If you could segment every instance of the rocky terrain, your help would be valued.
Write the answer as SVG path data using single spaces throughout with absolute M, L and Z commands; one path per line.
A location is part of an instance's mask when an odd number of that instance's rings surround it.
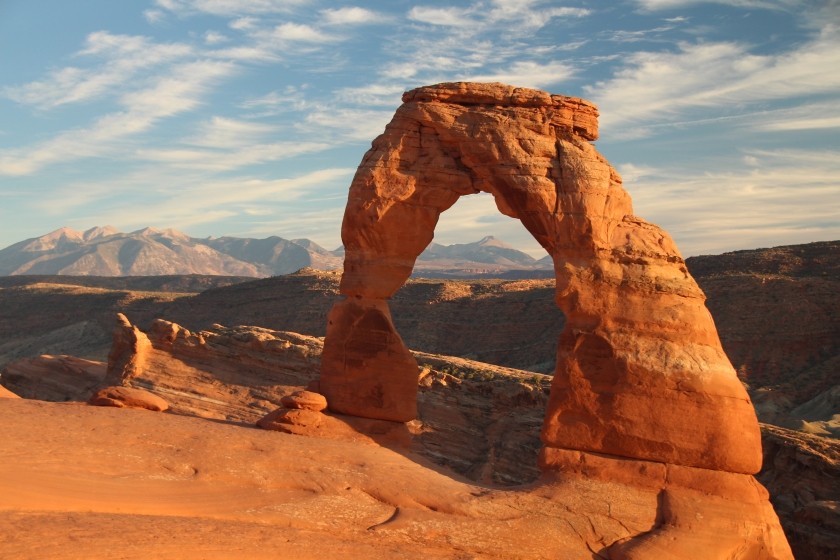
M 836 271 L 840 241 L 688 258 L 686 263 L 706 295 L 726 352 L 744 382 L 748 384 L 762 421 L 791 427 L 818 428 L 813 422 L 830 422 L 832 415 L 806 416 L 804 412 L 830 409 L 835 386 L 840 385 L 840 375 L 835 364 L 840 351 L 840 275 Z M 323 319 L 338 296 L 339 273 L 307 270 L 296 274 L 259 280 L 193 276 L 116 278 L 19 276 L 0 278 L 0 363 L 41 353 L 71 354 L 104 360 L 110 346 L 110 331 L 115 313 L 122 312 L 144 329 L 156 318 L 165 317 L 193 330 L 207 329 L 214 324 L 251 325 L 324 337 L 326 326 Z M 553 280 L 466 280 L 418 279 L 409 281 L 391 300 L 392 312 L 396 326 L 410 348 L 543 373 L 553 370 L 556 339 L 565 321 L 553 302 Z M 772 276 L 751 268 L 750 262 L 761 261 L 766 253 L 808 251 L 826 268 Z M 804 416 L 789 415 L 796 408 Z M 772 375 L 751 373 L 771 370 Z
M 89 428 L 73 434 L 80 449 L 69 457 L 75 467 L 57 474 L 49 453 L 33 453 L 32 434 L 23 429 L 29 468 L 15 464 L 3 481 L 11 521 L 37 505 L 39 511 L 114 513 L 102 500 L 78 500 L 76 486 L 106 481 L 109 499 L 124 495 L 129 513 L 192 516 L 194 525 L 209 517 L 248 524 L 255 513 L 272 523 L 319 532 L 329 554 L 360 529 L 385 531 L 375 546 L 425 545 L 468 557 L 598 557 L 631 560 L 670 556 L 682 558 L 787 559 L 794 557 L 767 492 L 752 475 L 766 479 L 800 559 L 836 553 L 835 442 L 765 428 L 764 450 L 753 404 L 724 351 L 703 293 L 665 231 L 633 215 L 631 202 L 616 173 L 590 143 L 597 138 L 597 109 L 587 101 L 498 84 L 452 83 L 408 91 L 393 120 L 365 156 L 351 187 L 341 235 L 346 244 L 338 292 L 290 314 L 306 322 L 308 311 L 328 302 L 325 339 L 258 327 L 213 325 L 197 331 L 160 318 L 141 328 L 119 313 L 106 363 L 77 358 L 44 356 L 6 363 L 2 380 L 9 392 L 3 412 L 28 406 L 14 396 L 47 394 L 104 407 L 143 408 L 158 419 L 180 415 L 232 423 L 264 429 L 303 437 L 299 455 L 317 460 L 272 461 L 283 478 L 231 471 L 242 461 L 225 456 L 211 463 L 193 454 L 184 469 L 166 451 L 160 466 L 176 476 L 175 496 L 197 491 L 202 500 L 185 509 L 168 501 L 153 506 L 159 465 L 146 464 L 133 493 L 126 492 L 124 466 L 160 455 L 149 451 L 127 457 L 113 440 L 115 472 L 91 462 L 103 449 Z M 564 312 L 553 377 L 501 368 L 409 349 L 391 315 L 395 295 L 412 273 L 412 264 L 430 243 L 438 216 L 460 196 L 482 191 L 492 193 L 501 212 L 520 219 L 555 262 L 553 300 Z M 458 285 L 439 281 L 422 299 L 471 302 L 506 292 L 528 292 L 534 284 L 486 281 Z M 212 495 L 242 486 L 259 489 L 247 507 L 238 499 L 219 506 Z M 520 544 L 518 528 L 541 526 L 534 515 L 552 527 L 528 546 Z M 364 445 L 399 452 L 420 468 L 365 454 Z M 277 503 L 313 505 L 314 516 L 274 515 Z M 356 447 L 353 466 L 329 451 L 323 440 Z M 173 309 L 202 297 L 149 298 L 150 307 Z M 832 399 L 821 394 L 803 404 L 811 415 L 832 411 Z M 389 481 L 372 481 L 366 475 L 390 461 L 394 466 Z M 327 511 L 351 512 L 352 520 L 313 527 L 310 521 L 335 518 Z M 79 427 L 96 424 L 86 412 L 62 415 Z M 247 435 L 260 460 L 273 453 Z M 165 437 L 128 437 L 170 447 Z M 491 529 L 490 533 L 464 531 L 471 523 Z M 834 418 L 819 421 L 818 429 L 829 432 Z M 776 412 L 792 419 L 796 411 L 777 406 Z M 818 468 L 818 472 L 791 479 L 791 473 Z M 499 485 L 528 483 L 536 483 L 506 491 Z M 91 396 L 70 394 L 78 386 Z
M 707 304 L 715 319 L 724 348 L 743 381 L 748 384 L 761 421 L 832 437 L 840 436 L 840 269 L 840 241 L 831 241 L 688 258 L 686 263 L 708 296 Z
M 437 423 L 449 429 L 444 434 L 451 447 L 436 453 L 432 438 L 424 448 L 426 456 L 476 480 L 505 484 L 533 480 L 538 474 L 536 466 L 511 468 L 491 457 L 537 457 L 538 429 L 545 408 L 547 379 L 527 372 L 509 382 L 485 383 L 485 379 L 507 379 L 483 362 L 534 371 L 551 371 L 553 347 L 564 321 L 553 302 L 553 280 L 485 281 L 412 280 L 391 300 L 394 320 L 410 348 L 427 351 L 416 355 L 419 364 L 430 367 L 432 387 L 442 389 L 440 405 L 426 399 L 430 389 L 421 386 L 418 400 L 421 417 L 446 412 Z M 243 279 L 169 278 L 7 277 L 0 292 L 0 348 L 19 348 L 2 363 L 23 357 L 0 378 L 23 396 L 51 400 L 84 400 L 103 377 L 116 312 L 123 312 L 146 330 L 159 316 L 168 318 L 196 331 L 212 329 L 214 323 L 234 326 L 251 324 L 311 341 L 309 373 L 296 378 L 296 387 L 305 385 L 316 369 L 325 316 L 338 294 L 338 273 L 311 271 L 242 283 Z M 707 295 L 725 349 L 740 371 L 749 371 L 753 360 L 773 364 L 779 373 L 769 385 L 746 377 L 761 419 L 798 428 L 789 413 L 808 402 L 796 399 L 803 365 L 810 361 L 825 370 L 824 381 L 837 386 L 837 371 L 820 362 L 819 351 L 804 359 L 797 352 L 777 353 L 777 343 L 790 343 L 793 349 L 806 350 L 813 334 L 832 341 L 840 340 L 837 329 L 838 276 L 830 271 L 836 266 L 838 241 L 693 258 L 686 261 Z M 837 555 L 838 530 L 836 509 L 840 459 L 840 445 L 828 439 L 763 424 L 764 466 L 758 478 L 768 487 L 798 559 L 830 558 Z M 764 262 L 763 254 L 795 253 L 801 250 L 813 256 L 820 266 L 784 276 L 776 272 L 773 293 L 760 292 L 764 271 L 751 269 L 751 262 Z M 264 403 L 246 416 L 250 421 L 275 403 L 253 397 L 248 403 Z M 75 354 L 95 361 L 77 361 L 68 357 L 36 358 L 40 354 Z M 777 308 L 780 302 L 790 302 L 791 313 L 782 321 Z M 829 402 L 819 422 L 825 422 L 839 410 Z M 748 343 L 756 348 L 752 353 L 736 353 Z M 194 293 L 213 280 L 222 285 Z M 181 378 L 177 390 L 195 382 Z M 186 409 L 167 394 L 175 409 Z M 513 409 L 499 403 L 522 402 Z M 544 394 L 534 391 L 537 379 Z M 488 336 L 500 339 L 483 345 Z M 539 359 L 543 367 L 528 367 Z M 796 305 L 804 300 L 816 305 Z M 789 331 L 791 324 L 805 325 Z M 167 292 L 176 286 L 182 293 Z M 773 361 L 762 357 L 773 352 Z

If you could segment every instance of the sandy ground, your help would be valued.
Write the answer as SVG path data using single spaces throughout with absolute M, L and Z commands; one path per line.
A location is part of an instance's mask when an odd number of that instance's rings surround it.
M 18 399 L 1 399 L 0 414 L 0 559 L 214 559 L 451 558 L 590 558 L 608 542 L 649 529 L 654 521 L 641 512 L 655 511 L 655 495 L 600 483 L 570 482 L 564 485 L 506 490 L 475 486 L 421 460 L 377 445 L 297 436 L 195 418 L 140 410 L 104 408 Z

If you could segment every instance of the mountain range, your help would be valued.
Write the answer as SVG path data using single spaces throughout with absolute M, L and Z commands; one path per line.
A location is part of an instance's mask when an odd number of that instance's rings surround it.
M 81 232 L 65 227 L 39 237 L 25 240 L 0 250 L 0 276 L 25 275 L 137 276 L 192 274 L 261 277 L 288 274 L 307 267 L 323 270 L 341 269 L 343 262 L 343 248 L 328 250 L 308 239 L 285 239 L 275 236 L 262 239 L 227 237 L 194 238 L 176 230 L 147 228 L 124 234 L 109 225 Z M 417 260 L 416 271 L 439 277 L 478 275 L 486 277 L 520 271 L 551 270 L 552 265 L 549 257 L 538 260 L 489 235 L 476 242 L 448 246 L 432 243 Z

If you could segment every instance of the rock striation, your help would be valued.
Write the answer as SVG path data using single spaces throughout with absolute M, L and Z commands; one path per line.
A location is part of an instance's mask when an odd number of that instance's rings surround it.
M 342 227 L 345 259 L 340 291 L 346 297 L 329 312 L 319 388 L 335 412 L 404 423 L 416 416 L 418 366 L 395 329 L 387 302 L 408 279 L 418 256 L 431 243 L 439 216 L 464 195 L 489 192 L 501 213 L 519 219 L 553 259 L 556 283 L 555 301 L 567 318 L 557 349 L 557 364 L 542 430 L 542 465 L 546 473 L 619 478 L 653 486 L 663 493 L 661 524 L 646 535 L 616 547 L 616 558 L 648 558 L 665 552 L 663 542 L 694 559 L 698 542 L 714 543 L 718 557 L 789 558 L 791 554 L 765 493 L 751 476 L 761 468 L 761 437 L 752 404 L 722 348 L 703 295 L 667 232 L 633 215 L 632 203 L 617 173 L 590 143 L 597 138 L 597 108 L 584 100 L 499 84 L 447 83 L 410 90 L 383 134 L 374 140 L 351 184 Z M 697 538 L 692 519 L 717 513 L 734 523 L 746 516 L 755 519 L 750 528 L 740 527 L 727 542 L 714 536 L 722 526 Z

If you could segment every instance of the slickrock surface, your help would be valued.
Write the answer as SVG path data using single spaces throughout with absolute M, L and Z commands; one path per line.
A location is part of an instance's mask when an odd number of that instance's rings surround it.
M 537 479 L 538 432 L 547 400 L 548 377 L 452 358 L 415 353 L 422 366 L 418 404 L 420 420 L 409 425 L 318 413 L 310 410 L 281 408 L 279 414 L 295 416 L 278 421 L 274 412 L 265 417 L 269 429 L 374 447 L 381 443 L 415 454 L 416 460 L 427 466 L 427 459 L 449 467 L 482 485 L 519 484 Z M 632 528 L 636 515 L 661 519 L 654 532 L 673 547 L 673 534 L 688 531 L 697 537 L 692 541 L 698 550 L 709 551 L 712 544 L 726 550 L 738 544 L 752 543 L 758 552 L 741 558 L 784 558 L 772 518 L 756 519 L 755 513 L 766 506 L 766 498 L 747 476 L 703 471 L 557 450 L 542 461 L 555 463 L 550 486 L 530 487 L 526 490 L 562 503 L 562 507 L 579 508 L 576 512 L 588 512 L 579 499 L 601 500 L 613 521 Z M 176 413 L 254 422 L 262 411 L 311 393 L 299 389 L 316 378 L 320 340 L 248 327 L 192 333 L 172 323 L 160 320 L 148 337 L 152 345 L 144 369 L 129 380 L 167 397 Z M 644 559 L 657 547 L 657 538 L 637 552 L 644 540 L 621 546 L 619 533 L 588 528 L 575 522 L 575 531 L 603 540 L 602 547 L 615 542 L 611 555 L 641 554 Z M 274 386 L 262 388 L 276 400 L 259 402 L 246 392 L 248 384 L 255 387 L 261 381 Z M 143 503 L 135 496 L 119 511 L 151 511 L 160 503 Z M 623 510 L 620 503 L 640 493 L 651 498 L 632 511 Z M 83 526 L 89 518 L 61 517 L 52 530 L 62 531 L 64 521 Z M 686 521 L 685 511 L 712 520 L 700 526 Z M 155 433 L 150 420 L 131 421 L 145 434 Z M 503 557 L 553 557 L 534 548 L 522 548 L 538 552 Z M 660 503 L 656 495 L 668 496 L 661 513 L 647 511 Z M 86 478 L 92 484 L 104 484 L 98 470 Z M 448 542 L 458 539 L 445 529 L 435 534 Z M 76 478 L 58 478 L 55 485 L 76 484 Z M 567 541 L 546 550 L 574 550 Z M 731 538 L 702 542 L 721 531 Z M 601 489 L 578 495 L 581 487 Z M 752 519 L 746 527 L 732 519 Z M 72 407 L 53 412 L 62 418 Z M 497 529 L 499 538 L 516 539 Z M 102 542 L 103 537 L 87 536 L 91 541 Z M 498 557 L 491 551 L 478 557 Z M 582 550 L 565 557 L 579 558 Z M 137 450 L 136 459 L 147 451 Z M 320 538 L 328 543 L 334 536 Z M 194 446 L 212 445 L 203 441 Z
M 169 558 L 216 560 L 234 558 L 368 559 L 381 558 L 429 559 L 478 558 L 590 560 L 596 552 L 607 558 L 606 545 L 646 532 L 657 524 L 659 496 L 656 490 L 572 476 L 543 486 L 504 490 L 471 483 L 429 467 L 423 460 L 375 445 L 296 436 L 169 414 L 152 414 L 146 411 L 8 399 L 0 407 L 0 446 L 7 460 L 0 463 L 0 557 L 9 560 L 92 558 Z M 716 519 L 707 526 L 718 527 Z

